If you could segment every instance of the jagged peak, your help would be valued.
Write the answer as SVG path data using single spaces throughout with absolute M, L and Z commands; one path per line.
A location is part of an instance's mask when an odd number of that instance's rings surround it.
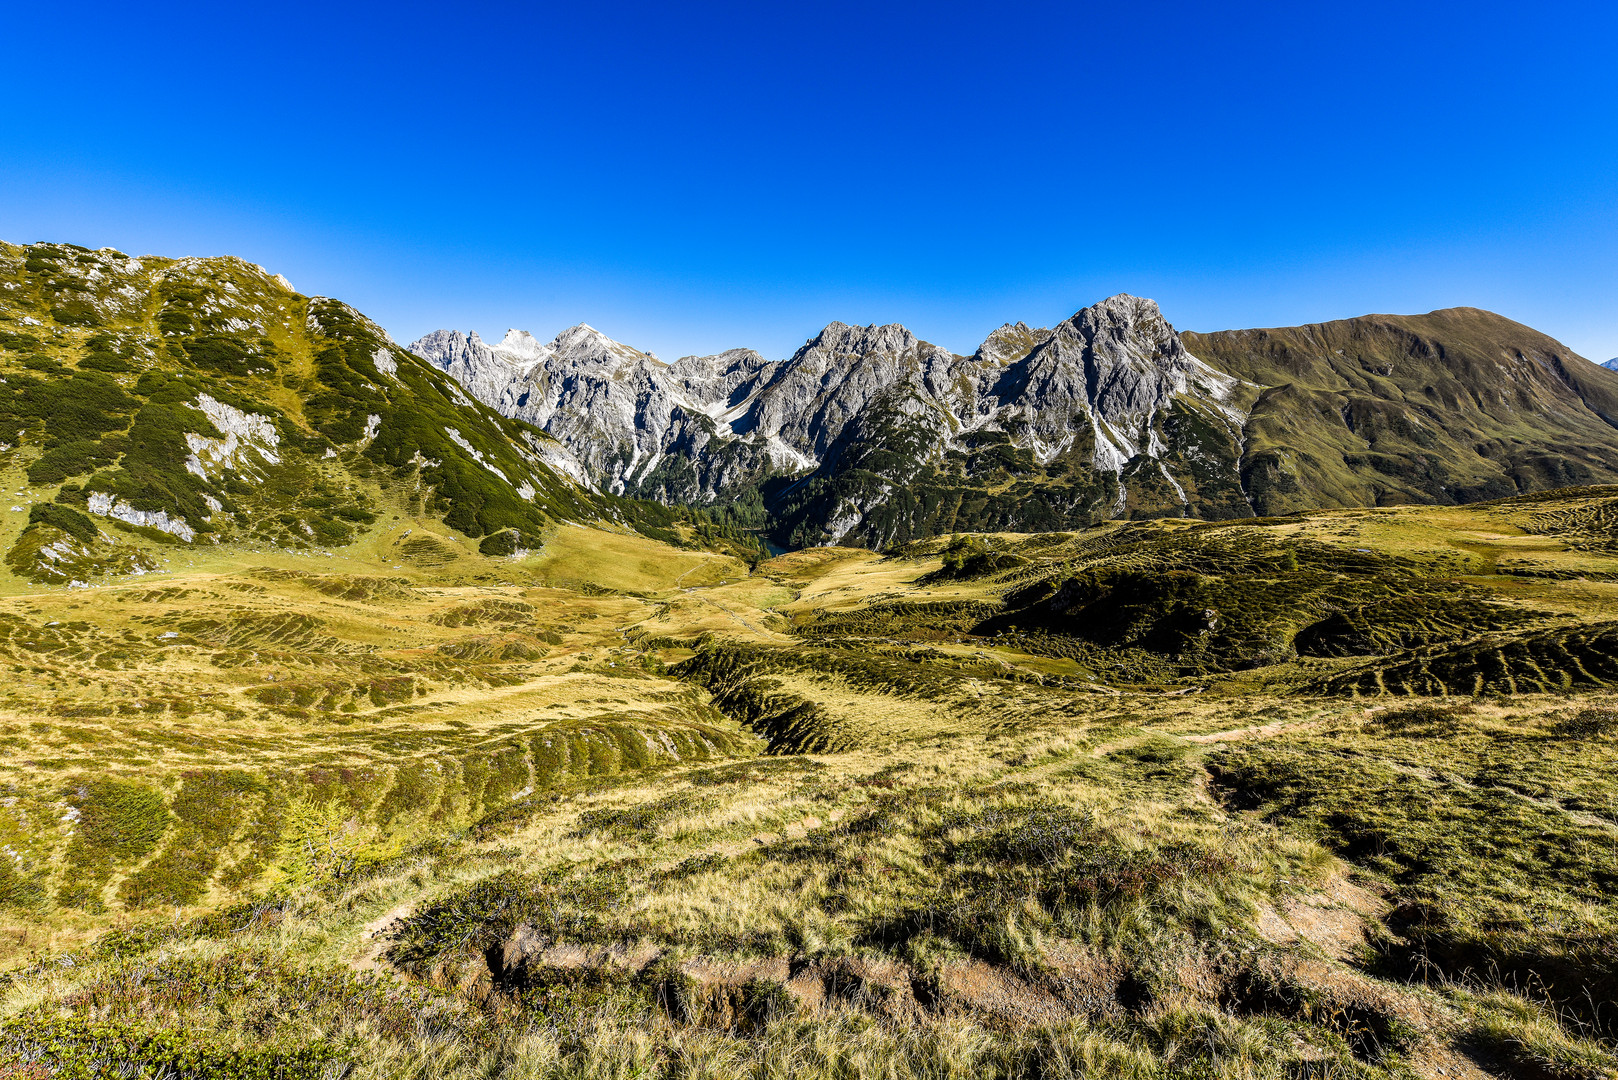
M 680 357 L 670 365 L 671 370 L 681 374 L 701 372 L 705 373 L 717 370 L 729 370 L 741 366 L 755 367 L 770 363 L 762 355 L 749 348 L 733 348 L 719 353 L 706 355 L 691 355 Z
M 852 358 L 873 353 L 901 353 L 914 348 L 920 343 L 919 339 L 902 324 L 871 324 L 861 327 L 834 321 L 827 325 L 799 351 L 799 355 L 811 349 L 818 349 L 838 357 Z
M 516 329 L 508 329 L 500 342 L 494 346 L 495 350 L 515 356 L 525 360 L 537 360 L 548 354 L 549 349 L 528 331 Z
M 553 356 L 564 361 L 600 364 L 609 363 L 616 365 L 650 363 L 661 367 L 663 363 L 654 356 L 612 338 L 586 323 L 581 323 L 560 332 L 547 348 L 543 358 Z
M 487 351 L 489 347 L 482 340 L 475 330 L 467 332 L 448 329 L 438 329 L 424 334 L 409 345 L 408 350 L 421 356 L 435 356 L 443 352 L 459 353 L 469 349 L 479 349 Z
M 1094 320 L 1106 320 L 1127 322 L 1154 321 L 1165 321 L 1156 300 L 1119 292 L 1075 313 L 1068 322 L 1076 322 L 1089 314 Z
M 552 341 L 551 346 L 558 350 L 575 350 L 594 346 L 612 349 L 628 349 L 634 352 L 639 352 L 611 338 L 587 323 L 582 322 L 560 332 Z
M 1033 328 L 1021 321 L 1003 324 L 988 335 L 974 354 L 977 359 L 1002 364 L 1012 362 L 1026 356 L 1042 341 L 1050 337 L 1051 331 L 1046 328 Z
M 1057 329 L 1062 336 L 1075 335 L 1091 346 L 1105 340 L 1130 352 L 1141 353 L 1145 359 L 1180 360 L 1189 356 L 1175 329 L 1163 316 L 1156 300 L 1120 293 L 1078 311 Z

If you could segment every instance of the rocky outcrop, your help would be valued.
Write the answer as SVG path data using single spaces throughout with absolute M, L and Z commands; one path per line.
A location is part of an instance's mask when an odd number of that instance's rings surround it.
M 858 327 L 833 322 L 786 360 L 776 364 L 745 348 L 666 364 L 581 324 L 545 344 L 515 329 L 494 346 L 471 334 L 437 330 L 410 347 L 496 410 L 542 427 L 576 455 L 586 476 L 608 490 L 669 500 L 708 502 L 773 475 L 833 481 L 849 471 L 880 474 L 884 481 L 811 508 L 818 542 L 883 542 L 915 530 L 871 527 L 872 506 L 926 470 L 948 474 L 951 456 L 970 459 L 981 445 L 1009 445 L 1040 470 L 1074 454 L 1089 475 L 1085 492 L 1104 491 L 1108 506 L 1083 509 L 1081 517 L 1128 512 L 1209 511 L 1209 489 L 1227 510 L 1232 498 L 1208 474 L 1225 471 L 1225 488 L 1235 488 L 1243 410 L 1256 394 L 1190 355 L 1152 301 L 1120 295 L 1080 312 L 1052 331 L 1008 324 L 993 333 L 971 357 L 924 342 L 900 325 Z

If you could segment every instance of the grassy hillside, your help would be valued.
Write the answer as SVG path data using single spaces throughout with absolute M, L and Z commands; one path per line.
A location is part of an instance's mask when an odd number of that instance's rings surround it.
M 88 583 L 156 567 L 179 551 L 230 544 L 325 552 L 355 544 L 388 515 L 419 519 L 444 537 L 419 536 L 400 545 L 402 556 L 448 561 L 462 536 L 497 558 L 538 547 L 547 531 L 563 521 L 635 528 L 667 541 L 753 553 L 758 544 L 748 533 L 717 527 L 705 513 L 608 498 L 579 487 L 545 463 L 561 452 L 550 436 L 473 401 L 442 373 L 392 343 L 377 325 L 337 300 L 299 295 L 284 280 L 234 258 L 173 260 L 39 243 L 30 247 L 0 246 L 0 467 L 18 471 L 12 514 L 26 514 L 26 526 L 11 539 L 4 558 L 12 573 L 39 583 Z
M 369 487 L 387 488 L 470 537 L 509 530 L 536 536 L 550 521 L 598 518 L 602 508 L 543 464 L 535 453 L 544 438 L 471 402 L 438 372 L 394 346 L 379 328 L 340 302 L 303 296 L 261 269 L 230 258 L 201 260 L 137 259 L 62 245 L 0 248 L 4 311 L 5 400 L 0 402 L 0 439 L 26 460 L 27 489 L 36 496 L 54 491 L 57 504 L 155 531 L 185 543 L 243 539 L 294 547 L 341 546 L 377 512 Z M 34 522 L 54 540 L 75 517 L 60 511 Z
M 563 479 L 544 435 L 479 407 L 357 313 L 233 260 L 162 260 L 39 244 L 0 250 L 0 617 L 0 1075 L 218 1077 L 1618 1077 L 1618 487 L 1568 488 L 1485 502 L 1483 495 L 1612 475 L 1598 423 L 1614 380 L 1476 311 L 1205 339 L 1251 379 L 1309 399 L 1308 432 L 1280 398 L 1260 410 L 1243 465 L 1282 510 L 1292 483 L 1350 502 L 1414 503 L 1216 521 L 1144 520 L 1038 534 L 979 532 L 924 539 L 887 551 L 811 548 L 760 562 L 752 515 L 707 513 L 599 496 Z M 927 532 L 998 521 L 921 485 L 896 512 L 929 514 Z M 986 444 L 968 486 L 1034 514 L 1032 495 Z
M 748 564 L 631 535 L 557 526 L 534 555 L 492 563 L 468 537 L 441 567 L 405 559 L 405 519 L 330 558 L 267 548 L 248 562 L 227 546 L 184 549 L 153 577 L 88 591 L 18 585 L 0 601 L 0 657 L 13 677 L 0 702 L 0 845 L 1 1054 L 43 1076 L 122 1066 L 185 1076 L 651 1076 L 1614 1077 L 1618 701 L 1601 642 L 1618 617 L 1618 489 L 1605 487 L 1456 507 L 1335 510 L 1240 522 L 1123 522 L 1072 533 L 941 537 L 892 554 L 821 548 Z M 499 567 L 506 577 L 481 583 L 461 567 Z
M 1244 486 L 1258 514 L 1284 513 L 1317 506 L 1468 502 L 1575 484 L 1610 483 L 1618 479 L 1618 379 L 1545 335 L 1485 310 L 1455 307 L 1419 316 L 1378 315 L 1300 327 L 1181 335 L 1191 353 L 1264 389 L 1247 424 L 1241 468 Z

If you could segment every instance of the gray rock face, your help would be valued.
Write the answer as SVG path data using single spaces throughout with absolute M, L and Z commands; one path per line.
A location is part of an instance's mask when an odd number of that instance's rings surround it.
M 1236 473 L 1243 420 L 1256 390 L 1192 357 L 1151 300 L 1119 295 L 1083 310 L 1050 331 L 1011 323 L 993 332 L 972 356 L 960 356 L 919 339 L 901 325 L 855 327 L 833 322 L 784 362 L 772 363 L 746 348 L 666 364 L 581 324 L 546 344 L 515 330 L 494 346 L 455 331 L 435 331 L 410 348 L 454 377 L 470 394 L 504 414 L 534 423 L 569 448 L 588 477 L 606 491 L 703 503 L 774 474 L 824 480 L 810 517 L 815 542 L 887 542 L 910 527 L 886 529 L 875 521 L 898 488 L 916 481 L 972 484 L 973 455 L 984 445 L 1000 446 L 1050 479 L 1060 472 L 1103 504 L 1088 513 L 1207 511 L 1212 503 L 1241 502 Z

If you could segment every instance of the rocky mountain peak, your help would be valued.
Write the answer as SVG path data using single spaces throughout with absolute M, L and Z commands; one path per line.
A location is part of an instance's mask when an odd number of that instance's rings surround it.
M 735 366 L 768 363 L 766 359 L 754 350 L 746 348 L 733 348 L 716 354 L 708 355 L 693 355 L 681 357 L 669 366 L 677 370 L 700 370 L 704 371 L 725 369 Z
M 464 333 L 460 331 L 441 329 L 429 333 L 411 344 L 408 349 L 418 355 L 442 358 L 442 362 L 435 360 L 439 367 L 444 367 L 452 360 L 461 360 L 470 355 L 493 357 L 493 352 L 475 331 Z
M 613 365 L 630 364 L 654 360 L 649 355 L 611 338 L 588 324 L 580 323 L 561 332 L 552 342 L 550 348 L 554 355 L 576 362 Z
M 1170 363 L 1181 360 L 1188 355 L 1175 330 L 1163 316 L 1156 301 L 1127 294 L 1117 294 L 1076 313 L 1058 329 L 1075 331 L 1089 345 L 1111 351 L 1126 351 L 1138 357 L 1148 357 Z
M 811 350 L 820 350 L 827 358 L 850 359 L 873 354 L 896 355 L 912 351 L 920 341 L 902 324 L 854 326 L 835 321 L 824 328 L 799 351 L 799 356 Z
M 721 379 L 734 375 L 751 376 L 770 362 L 751 348 L 735 348 L 714 355 L 681 357 L 668 367 L 670 372 L 680 379 L 688 382 Z
M 497 352 L 525 362 L 531 362 L 540 360 L 551 354 L 552 350 L 542 343 L 526 330 L 508 329 L 504 337 L 493 349 Z
M 975 359 L 998 367 L 1022 358 L 1030 352 L 1041 342 L 1049 338 L 1052 332 L 1044 328 L 1032 328 L 1020 321 L 1016 323 L 1006 323 L 990 333 L 974 354 Z

